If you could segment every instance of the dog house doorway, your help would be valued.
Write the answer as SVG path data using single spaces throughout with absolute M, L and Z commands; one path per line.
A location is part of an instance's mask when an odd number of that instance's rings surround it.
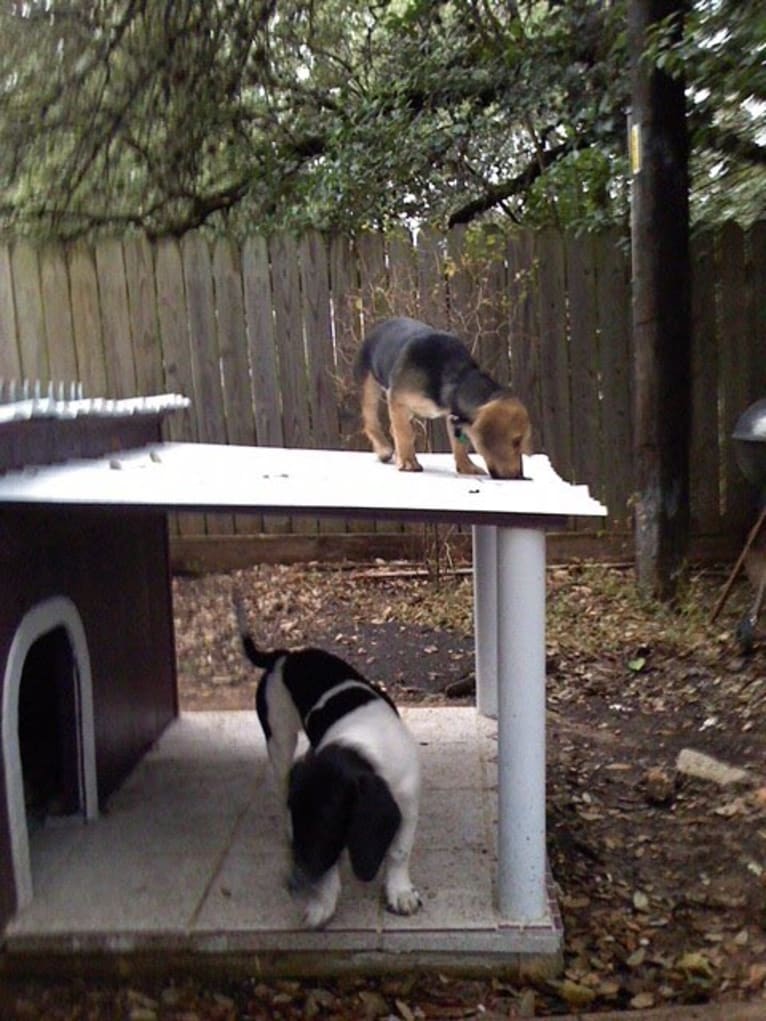
M 14 635 L 6 665 L 3 689 L 2 745 L 17 911 L 30 903 L 34 892 L 30 853 L 30 830 L 48 815 L 69 815 L 85 820 L 97 817 L 97 794 L 92 690 L 90 660 L 82 621 L 74 603 L 65 597 L 54 597 L 37 605 L 24 616 Z

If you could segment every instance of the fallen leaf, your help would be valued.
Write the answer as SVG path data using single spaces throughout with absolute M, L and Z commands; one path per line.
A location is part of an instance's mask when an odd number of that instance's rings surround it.
M 388 1004 L 386 1000 L 379 992 L 372 990 L 364 990 L 358 994 L 361 1005 L 362 1016 L 369 1021 L 374 1021 L 374 1019 L 384 1016 L 389 1013 Z
M 746 799 L 742 797 L 738 797 L 714 809 L 714 814 L 724 818 L 730 818 L 747 814 L 748 808 Z
M 566 979 L 558 987 L 559 995 L 571 1006 L 577 1009 L 589 1006 L 595 1000 L 596 994 L 594 990 L 579 983 Z
M 646 1009 L 653 1007 L 655 1003 L 655 998 L 653 994 L 647 991 L 639 993 L 630 1000 L 630 1006 L 635 1009 L 639 1010 Z
M 397 999 L 396 1001 L 396 1006 L 403 1021 L 415 1021 L 415 1016 L 409 1006 L 401 1000 Z
M 644 963 L 646 956 L 646 948 L 642 946 L 632 953 L 626 960 L 626 964 L 631 968 L 635 968 L 639 967 Z
M 616 999 L 619 994 L 621 986 L 619 982 L 615 980 L 605 980 L 600 983 L 597 990 L 599 996 L 605 999 Z
M 534 989 L 525 989 L 519 997 L 516 1006 L 517 1015 L 521 1018 L 533 1018 L 536 1013 L 536 999 Z
M 647 912 L 649 908 L 649 899 L 643 891 L 638 890 L 634 892 L 632 900 L 635 909 L 640 912 Z
M 711 962 L 706 956 L 699 952 L 689 952 L 682 955 L 676 963 L 678 968 L 688 975 L 706 978 L 711 978 L 714 973 L 714 968 Z

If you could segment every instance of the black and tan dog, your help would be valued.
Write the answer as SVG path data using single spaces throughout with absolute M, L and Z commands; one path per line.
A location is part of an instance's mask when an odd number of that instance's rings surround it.
M 497 479 L 523 479 L 522 453 L 529 453 L 530 435 L 529 417 L 524 405 L 505 388 L 481 371 L 463 343 L 454 335 L 439 331 L 417 320 L 402 317 L 385 320 L 374 327 L 364 340 L 355 369 L 356 380 L 362 385 L 362 408 L 364 429 L 379 459 L 388 462 L 394 455 L 397 468 L 403 471 L 423 470 L 416 457 L 412 415 L 427 418 L 448 417 L 448 432 L 457 472 L 469 474 L 483 474 L 482 470 L 469 459 L 466 446 L 468 439 L 485 461 L 490 475 Z M 379 414 L 380 392 L 386 393 L 394 445 L 393 449 L 381 425 Z

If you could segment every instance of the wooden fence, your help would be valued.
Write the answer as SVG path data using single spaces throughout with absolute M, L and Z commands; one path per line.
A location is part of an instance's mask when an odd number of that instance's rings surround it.
M 242 245 L 193 233 L 179 241 L 105 240 L 93 246 L 0 246 L 0 378 L 81 379 L 87 394 L 119 397 L 176 390 L 192 398 L 192 411 L 170 425 L 171 438 L 248 444 L 365 448 L 350 367 L 365 329 L 382 315 L 410 314 L 462 334 L 484 366 L 518 392 L 531 409 L 537 450 L 545 451 L 563 478 L 585 483 L 610 509 L 607 531 L 628 531 L 633 483 L 629 256 L 625 242 L 612 232 L 571 238 L 552 233 L 452 232 L 421 231 L 415 241 L 406 233 L 368 234 L 355 240 L 320 235 L 251 237 Z M 766 393 L 766 223 L 745 232 L 730 224 L 693 242 L 693 533 L 711 536 L 741 530 L 751 521 L 753 495 L 736 466 L 729 438 L 736 418 L 749 403 Z M 174 525 L 181 535 L 370 531 L 361 523 L 184 515 Z M 441 423 L 424 433 L 424 443 L 446 450 Z

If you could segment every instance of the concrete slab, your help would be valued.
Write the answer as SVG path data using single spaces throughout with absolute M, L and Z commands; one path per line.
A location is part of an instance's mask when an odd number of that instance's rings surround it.
M 554 968 L 561 953 L 562 929 L 555 903 L 550 899 L 550 921 L 538 926 L 507 925 L 496 910 L 496 727 L 470 708 L 408 709 L 403 714 L 420 744 L 424 779 L 420 822 L 411 871 L 424 899 L 422 911 L 407 919 L 386 912 L 377 885 L 360 883 L 344 866 L 342 891 L 336 916 L 322 933 L 302 930 L 300 907 L 283 888 L 288 866 L 283 819 L 270 778 L 264 741 L 254 712 L 185 713 L 169 727 L 93 823 L 54 820 L 30 832 L 34 899 L 6 928 L 3 945 L 7 956 L 86 953 L 105 955 L 166 951 L 194 956 L 267 955 L 258 966 L 268 971 L 268 961 L 288 957 L 298 971 L 338 971 L 353 962 L 383 970 L 432 962 L 442 967 L 475 968 L 532 964 Z

